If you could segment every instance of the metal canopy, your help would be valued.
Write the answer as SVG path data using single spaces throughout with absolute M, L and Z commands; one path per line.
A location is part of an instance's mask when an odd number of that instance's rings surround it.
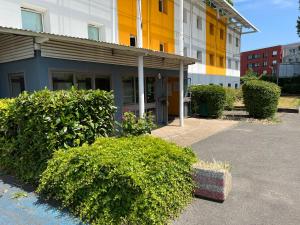
M 224 16 L 228 18 L 229 19 L 228 24 L 230 26 L 234 29 L 238 30 L 243 34 L 245 34 L 259 32 L 259 29 L 257 28 L 250 22 L 244 17 L 231 5 L 225 0 L 209 0 L 218 12 L 220 16 Z
M 140 55 L 152 57 L 159 58 L 163 60 L 166 59 L 177 61 L 183 61 L 185 66 L 193 64 L 199 60 L 193 58 L 162 52 L 143 48 L 139 48 L 122 45 L 111 43 L 99 41 L 90 40 L 88 39 L 54 34 L 42 32 L 35 32 L 27 30 L 20 29 L 0 26 L 0 33 L 18 35 L 31 37 L 35 38 L 35 43 L 46 43 L 50 41 L 60 41 L 72 43 L 76 43 L 88 45 L 101 47 L 111 49 L 112 52 L 123 52 L 124 55 L 140 56 Z

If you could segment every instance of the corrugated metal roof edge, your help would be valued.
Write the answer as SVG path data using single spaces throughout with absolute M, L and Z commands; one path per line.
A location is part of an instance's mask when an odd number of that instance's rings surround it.
M 65 35 L 61 35 L 44 32 L 35 32 L 33 31 L 16 28 L 10 27 L 0 26 L 0 33 L 12 34 L 26 36 L 46 38 L 53 40 L 58 40 L 62 41 L 75 42 L 79 43 L 92 45 L 109 48 L 118 50 L 129 51 L 133 53 L 136 53 L 137 57 L 139 55 L 147 55 L 170 59 L 183 60 L 186 65 L 190 65 L 200 61 L 197 59 L 180 55 L 167 53 L 143 48 L 139 48 L 123 45 L 112 43 L 100 41 L 89 40 L 89 39 L 70 36 Z

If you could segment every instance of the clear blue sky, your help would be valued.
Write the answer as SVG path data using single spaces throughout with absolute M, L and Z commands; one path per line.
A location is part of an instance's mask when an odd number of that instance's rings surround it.
M 242 42 L 242 51 L 246 51 L 255 49 L 277 45 L 292 43 L 296 42 L 300 42 L 300 39 L 296 33 L 296 21 L 299 14 L 300 16 L 298 0 L 234 0 L 235 7 L 237 8 L 239 12 L 257 27 L 260 31 L 259 33 L 243 35 Z

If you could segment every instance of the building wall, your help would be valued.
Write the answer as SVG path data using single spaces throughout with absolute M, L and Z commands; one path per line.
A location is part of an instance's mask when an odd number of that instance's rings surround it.
M 227 30 L 227 34 L 226 61 L 226 76 L 238 77 L 239 79 L 240 75 L 240 54 L 241 38 L 241 34 L 237 31 L 231 28 L 228 28 Z M 231 34 L 232 39 L 231 42 L 229 37 Z M 237 39 L 239 43 L 237 45 L 236 43 Z
M 174 26 L 174 1 L 167 1 L 167 12 L 165 13 L 158 10 L 159 8 L 158 1 L 148 0 L 144 0 L 142 3 L 143 36 L 143 47 L 146 48 L 159 51 L 160 49 L 160 44 L 165 44 L 165 51 L 169 53 L 174 53 L 175 49 Z M 136 0 L 118 0 L 118 10 L 119 32 L 119 43 L 125 45 L 130 45 L 130 35 L 137 36 L 136 19 L 136 13 L 137 9 Z
M 300 43 L 292 43 L 294 44 L 284 45 L 283 48 L 283 63 L 300 63 Z
M 216 10 L 212 9 L 211 7 L 207 7 L 206 10 L 206 51 L 206 63 L 207 61 L 206 69 L 206 73 L 210 75 L 226 75 L 226 42 L 227 36 L 226 19 L 222 18 L 218 19 L 217 13 Z M 214 58 L 214 62 L 210 62 L 210 56 L 211 54 Z M 220 37 L 221 30 L 223 30 L 223 41 Z M 210 32 L 210 26 L 213 25 L 213 33 Z M 222 58 L 222 63 L 221 61 Z
M 22 29 L 21 7 L 32 9 L 40 12 L 43 14 L 44 26 L 44 31 L 50 33 L 83 38 L 88 38 L 88 24 L 103 25 L 105 30 L 105 40 L 112 43 L 113 37 L 113 27 L 115 27 L 113 17 L 113 1 L 101 0 L 65 0 L 61 1 L 47 0 L 0 0 L 0 26 L 12 27 Z
M 265 48 L 241 53 L 241 76 L 246 75 L 244 74 L 248 71 L 247 70 L 251 69 L 259 75 L 264 74 L 262 73 L 271 74 L 278 74 L 279 65 L 282 61 L 282 46 L 275 46 L 273 47 Z M 249 59 L 249 57 L 255 56 L 256 54 L 258 58 Z M 274 65 L 272 64 L 275 59 L 277 63 L 278 64 Z M 277 55 L 273 55 L 273 51 L 277 51 Z M 249 64 L 253 65 L 257 64 L 257 66 L 253 67 L 254 66 L 249 67 Z M 268 65 L 264 66 L 264 62 L 268 63 L 266 64 Z

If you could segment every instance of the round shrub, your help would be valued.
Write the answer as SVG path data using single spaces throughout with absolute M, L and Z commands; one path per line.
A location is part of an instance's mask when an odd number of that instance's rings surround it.
M 245 106 L 247 111 L 251 117 L 258 118 L 262 118 L 260 119 L 266 118 L 273 117 L 277 111 L 278 104 L 281 92 L 280 87 L 273 83 L 268 82 L 264 81 L 254 80 L 253 81 L 249 81 L 244 84 L 242 90 L 243 88 L 243 93 Z
M 2 127 L 5 134 L 5 139 L 13 144 L 13 148 L 5 154 L 0 153 L 0 163 L 1 169 L 14 172 L 20 178 L 25 181 L 33 182 L 37 182 L 41 174 L 46 167 L 47 160 L 51 158 L 54 151 L 60 148 L 65 148 L 79 146 L 85 143 L 93 143 L 97 137 L 113 135 L 114 129 L 114 120 L 113 115 L 115 111 L 114 101 L 112 93 L 101 91 L 88 91 L 71 89 L 70 91 L 60 91 L 54 92 L 47 90 L 40 91 L 30 94 L 25 92 L 17 97 L 10 105 L 7 111 L 7 115 Z
M 193 112 L 202 116 L 216 118 L 220 117 L 225 107 L 226 101 L 226 92 L 224 88 L 220 86 L 214 85 L 207 85 L 209 86 L 201 85 L 195 85 L 197 86 L 192 86 L 191 85 L 190 90 L 192 94 L 192 108 Z
M 191 166 L 195 161 L 195 157 L 190 149 L 183 148 L 151 136 L 140 136 L 127 138 L 99 138 L 94 144 L 70 149 L 68 151 L 60 150 L 54 153 L 54 157 L 49 161 L 48 166 L 41 178 L 38 191 L 44 198 L 56 200 L 84 221 L 91 224 L 141 224 L 165 224 L 182 210 L 191 200 L 194 185 L 191 176 L 192 171 Z

